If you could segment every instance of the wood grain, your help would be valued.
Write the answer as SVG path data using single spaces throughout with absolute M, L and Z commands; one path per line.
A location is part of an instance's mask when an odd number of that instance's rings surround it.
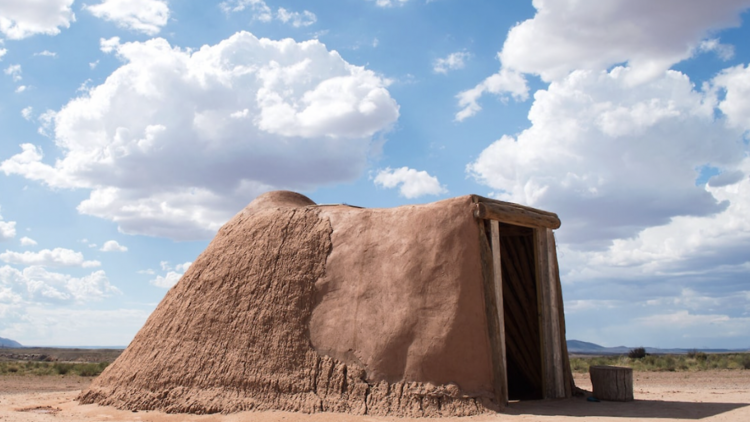
M 505 388 L 507 375 L 504 370 L 501 358 L 504 346 L 504 342 L 501 338 L 500 327 L 498 317 L 498 306 L 496 300 L 496 296 L 493 270 L 492 263 L 493 263 L 492 252 L 487 236 L 486 223 L 484 220 L 478 220 L 479 228 L 480 256 L 482 267 L 482 284 L 484 289 L 485 307 L 485 313 L 487 317 L 488 336 L 489 336 L 492 357 L 493 377 L 493 385 L 495 392 L 495 399 L 497 404 L 500 409 L 504 409 L 506 405 L 506 392 Z
M 556 397 L 554 376 L 555 372 L 553 356 L 553 343 L 551 337 L 551 324 L 549 308 L 550 298 L 549 284 L 548 239 L 545 228 L 539 228 L 534 230 L 534 250 L 536 269 L 536 279 L 538 303 L 537 308 L 539 317 L 542 370 L 543 388 L 544 399 L 554 398 Z
M 501 252 L 501 247 L 498 221 L 490 221 L 491 231 L 492 264 L 493 272 L 493 281 L 495 293 L 495 301 L 497 309 L 497 317 L 498 321 L 500 350 L 501 378 L 499 385 L 501 389 L 499 396 L 504 406 L 508 404 L 508 391 L 506 345 L 503 287 Z
M 565 317 L 563 303 L 562 287 L 559 272 L 559 268 L 557 255 L 555 252 L 553 261 L 554 267 L 554 271 L 553 275 L 557 290 L 559 292 L 558 297 L 559 315 L 560 339 L 562 350 L 563 364 L 563 376 L 565 392 L 565 397 L 572 397 L 572 393 L 575 389 L 575 385 L 570 364 L 566 338 Z M 550 239 L 551 248 L 556 251 L 556 244 L 554 234 L 552 232 Z
M 601 400 L 616 401 L 634 401 L 633 388 L 633 368 L 609 366 L 591 366 L 589 369 L 590 378 L 592 383 L 594 397 Z
M 501 205 L 505 205 L 524 210 L 557 218 L 558 217 L 555 213 L 531 207 L 509 202 L 499 200 L 485 197 L 479 195 L 473 194 L 472 197 L 472 201 L 475 203 L 489 203 Z
M 519 205 L 500 201 L 492 200 L 474 195 L 475 203 L 475 209 L 474 214 L 477 218 L 501 221 L 506 223 L 535 228 L 542 227 L 553 229 L 559 228 L 561 223 L 556 214 Z
M 562 344 L 565 340 L 561 338 L 560 327 L 560 315 L 562 312 L 562 307 L 558 299 L 561 295 L 557 280 L 558 269 L 556 263 L 556 251 L 552 229 L 545 229 L 547 239 L 546 243 L 547 247 L 547 263 L 549 267 L 547 283 L 548 284 L 549 298 L 548 308 L 550 324 L 549 327 L 550 330 L 549 337 L 552 344 L 552 356 L 554 372 L 554 398 L 561 398 L 566 396 L 565 388 L 563 359 L 562 352 Z

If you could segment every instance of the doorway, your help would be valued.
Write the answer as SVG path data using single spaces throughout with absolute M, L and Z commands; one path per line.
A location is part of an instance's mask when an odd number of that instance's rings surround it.
M 502 277 L 506 364 L 508 400 L 531 400 L 544 398 L 543 381 L 542 356 L 536 277 L 536 259 L 534 251 L 534 229 L 499 222 Z M 486 225 L 488 239 L 491 239 L 489 220 Z

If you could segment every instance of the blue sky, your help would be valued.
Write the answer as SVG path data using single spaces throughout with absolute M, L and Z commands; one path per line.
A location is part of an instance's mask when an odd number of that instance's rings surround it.
M 750 97 L 750 1 L 542 0 L 533 1 L 445 0 L 230 0 L 223 2 L 147 0 L 41 0 L 32 3 L 0 0 L 0 331 L 0 335 L 28 345 L 127 345 L 169 288 L 207 245 L 217 228 L 260 193 L 276 189 L 300 190 L 317 202 L 389 207 L 476 193 L 558 212 L 563 223 L 557 234 L 569 337 L 605 345 L 750 348 Z

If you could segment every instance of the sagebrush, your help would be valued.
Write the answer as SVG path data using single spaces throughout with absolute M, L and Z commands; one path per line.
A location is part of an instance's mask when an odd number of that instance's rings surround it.
M 109 364 L 108 362 L 92 363 L 56 363 L 28 361 L 12 361 L 10 362 L 0 362 L 0 375 L 76 375 L 90 377 L 99 375 Z
M 630 367 L 637 371 L 649 371 L 653 372 L 666 371 L 696 371 L 716 369 L 739 370 L 750 370 L 750 353 L 734 353 L 708 354 L 696 351 L 683 355 L 655 355 L 649 354 L 641 358 L 633 358 L 625 355 L 578 357 L 570 357 L 571 371 L 582 373 L 588 372 L 590 366 L 601 365 L 606 365 Z

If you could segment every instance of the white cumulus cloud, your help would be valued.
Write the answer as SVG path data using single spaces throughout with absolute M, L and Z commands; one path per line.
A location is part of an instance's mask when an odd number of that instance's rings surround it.
M 415 198 L 426 195 L 438 195 L 447 193 L 447 189 L 440 184 L 438 178 L 430 175 L 425 171 L 419 171 L 406 167 L 395 169 L 387 168 L 379 171 L 373 180 L 375 184 L 384 188 L 394 188 L 399 187 L 399 194 L 404 197 L 409 198 Z
M 725 116 L 731 126 L 746 131 L 750 131 L 750 65 L 740 65 L 723 70 L 713 79 L 711 86 L 716 94 L 723 93 L 725 97 L 719 102 L 718 107 Z
M 98 4 L 90 6 L 84 8 L 97 17 L 113 22 L 120 27 L 130 30 L 144 33 L 148 35 L 156 35 L 167 23 L 169 18 L 170 12 L 167 2 L 163 0 L 103 0 Z
M 107 307 L 107 309 L 87 309 L 80 307 L 56 307 L 33 303 L 20 308 L 16 318 L 6 323 L 3 329 L 3 336 L 17 340 L 23 344 L 32 345 L 41 345 L 48 344 L 73 347 L 71 346 L 91 345 L 94 340 L 96 346 L 122 347 L 127 345 L 144 324 L 151 312 L 151 309 L 132 309 Z
M 28 121 L 29 121 L 32 119 L 32 115 L 33 109 L 31 106 L 28 106 L 23 109 L 22 109 L 21 113 L 24 119 Z
M 9 251 L 0 254 L 0 260 L 10 264 L 33 266 L 66 267 L 96 267 L 102 264 L 98 261 L 88 261 L 84 260 L 83 254 L 69 249 L 61 248 L 46 249 L 36 252 L 27 251 L 22 253 L 21 252 Z
M 25 236 L 20 239 L 21 246 L 33 246 L 37 245 L 37 242 L 34 240 L 28 237 Z
M 22 69 L 21 65 L 17 64 L 13 64 L 15 65 L 9 65 L 4 71 L 5 74 L 10 76 L 13 80 L 15 82 L 22 80 Z
M 714 52 L 721 59 L 725 61 L 730 59 L 734 57 L 734 48 L 732 45 L 722 44 L 718 38 L 711 39 L 705 40 L 700 43 L 698 50 L 702 52 Z
M 0 241 L 5 241 L 14 238 L 16 234 L 16 228 L 15 230 L 16 222 L 14 221 L 2 221 L 0 218 Z
M 500 72 L 514 72 L 522 80 L 529 74 L 538 75 L 549 86 L 535 92 L 529 113 L 530 127 L 513 136 L 506 135 L 489 145 L 466 169 L 480 183 L 493 189 L 496 197 L 558 212 L 563 224 L 557 232 L 561 276 L 571 310 L 572 335 L 593 340 L 620 342 L 612 337 L 695 346 L 708 339 L 736 345 L 747 327 L 746 281 L 750 266 L 750 228 L 746 216 L 750 207 L 750 149 L 746 143 L 750 127 L 750 71 L 745 64 L 727 68 L 697 88 L 686 74 L 669 69 L 673 65 L 698 53 L 713 52 L 726 61 L 733 55 L 733 47 L 709 36 L 719 29 L 737 25 L 739 12 L 750 7 L 749 1 L 727 1 L 715 8 L 695 2 L 628 2 L 552 1 L 535 1 L 537 16 L 512 28 L 500 54 Z M 509 88 L 489 89 L 483 83 L 458 95 L 461 110 L 456 117 L 459 121 L 479 111 L 479 98 L 486 92 L 507 96 Z M 588 328 L 587 319 L 601 314 L 602 307 L 608 309 L 598 328 Z M 680 331 L 671 329 L 677 320 L 684 322 Z M 706 179 L 706 169 L 718 175 Z
M 632 323 L 633 329 L 651 333 L 662 342 L 667 341 L 672 344 L 718 344 L 735 339 L 744 339 L 746 334 L 750 329 L 750 317 L 734 317 L 719 310 L 713 313 L 704 313 L 682 309 L 667 313 L 662 312 L 634 319 Z M 740 340 L 740 344 L 735 340 L 734 344 L 730 343 L 730 347 L 746 347 Z
M 186 272 L 188 268 L 192 265 L 192 262 L 184 262 L 186 263 L 178 264 L 175 266 L 175 270 L 182 273 Z
M 277 12 L 277 19 L 285 23 L 288 23 L 295 27 L 302 27 L 309 26 L 313 24 L 317 21 L 315 14 L 306 10 L 302 12 L 297 12 L 289 11 L 283 8 L 279 8 Z
M 433 71 L 436 73 L 440 73 L 445 74 L 452 70 L 456 70 L 461 69 L 465 67 L 465 61 L 471 57 L 471 54 L 467 52 L 455 52 L 450 54 L 444 58 L 440 58 L 436 59 L 433 63 Z
M 462 92 L 457 95 L 459 101 L 458 105 L 462 108 L 456 115 L 456 120 L 461 121 L 474 115 L 482 109 L 478 102 L 482 95 L 487 92 L 498 95 L 510 94 L 517 101 L 524 101 L 528 99 L 528 93 L 529 89 L 526 80 L 523 75 L 515 71 L 504 68 L 497 73 L 492 75 L 473 88 Z
M 96 346 L 123 347 L 127 345 L 141 328 L 151 313 L 151 309 L 135 309 L 107 307 L 107 309 L 93 309 L 46 306 L 42 304 L 31 304 L 21 309 L 21 314 L 3 328 L 3 336 L 11 338 L 25 344 L 51 344 L 70 347 L 91 344 L 96 340 Z M 118 327 L 114 331 L 111 327 Z
M 16 236 L 16 221 L 3 221 L 2 215 L 0 215 L 0 242 L 10 240 Z
M 120 45 L 120 37 L 112 37 L 108 39 L 100 38 L 100 48 L 102 52 L 107 53 L 111 53 L 117 50 Z
M 0 288 L 4 286 L 29 302 L 86 302 L 94 300 L 99 300 L 121 292 L 117 288 L 111 285 L 104 271 L 97 271 L 85 276 L 77 278 L 66 274 L 51 272 L 40 266 L 29 266 L 21 271 L 6 265 L 0 268 Z
M 316 22 L 317 18 L 315 14 L 307 10 L 303 10 L 302 12 L 292 11 L 279 6 L 275 14 L 264 0 L 227 0 L 218 5 L 226 14 L 240 12 L 248 9 L 252 12 L 253 20 L 264 22 L 271 22 L 274 18 L 279 21 L 293 26 L 298 28 L 310 26 Z
M 38 53 L 34 53 L 34 56 L 49 57 L 55 58 L 57 57 L 57 53 L 46 50 L 44 50 Z
M 564 249 L 569 263 L 565 277 L 572 283 L 614 278 L 637 280 L 660 278 L 678 280 L 682 278 L 705 278 L 708 274 L 722 275 L 733 283 L 750 269 L 750 258 L 745 252 L 750 249 L 750 221 L 746 218 L 750 205 L 750 157 L 746 157 L 739 167 L 741 178 L 736 182 L 717 187 L 711 186 L 711 179 L 704 189 L 714 198 L 728 205 L 723 211 L 707 216 L 675 216 L 666 224 L 645 228 L 634 236 L 615 239 L 605 248 L 600 250 L 576 250 L 567 245 Z M 718 291 L 722 288 L 717 284 L 713 287 Z
M 253 14 L 253 18 L 267 23 L 273 19 L 273 13 L 271 9 L 264 0 L 228 0 L 219 4 L 219 7 L 226 13 L 234 13 L 243 11 L 246 9 L 250 9 Z
M 176 265 L 173 271 L 169 271 L 164 275 L 159 275 L 155 278 L 149 281 L 153 285 L 158 287 L 167 289 L 173 287 L 181 278 L 190 266 L 191 266 L 192 262 L 185 262 L 185 263 Z M 161 266 L 164 271 L 171 269 L 166 261 L 162 261 Z
M 128 251 L 128 248 L 124 246 L 119 244 L 117 241 L 113 240 L 108 240 L 110 241 L 106 241 L 100 250 L 106 252 L 124 252 Z
M 55 187 L 90 189 L 90 197 L 79 205 L 78 211 L 118 222 L 121 231 L 183 239 L 210 238 L 216 229 L 258 194 L 276 188 L 303 190 L 356 178 L 364 171 L 374 135 L 390 128 L 399 116 L 398 106 L 387 90 L 388 81 L 371 71 L 351 64 L 316 40 L 306 41 L 260 39 L 243 31 L 213 46 L 205 46 L 197 51 L 182 50 L 161 39 L 121 44 L 113 40 L 106 45 L 125 63 L 104 81 L 49 116 L 54 125 L 54 139 L 63 156 L 52 166 L 43 162 L 42 148 L 24 143 L 21 153 L 1 162 L 0 169 L 6 174 L 19 174 Z
M 374 0 L 376 1 L 376 5 L 382 7 L 391 7 L 404 4 L 409 0 Z
M 51 0 L 17 1 L 0 1 L 0 31 L 9 39 L 22 39 L 37 34 L 57 35 L 62 27 L 69 28 L 71 22 L 75 21 L 75 16 L 71 9 L 74 0 Z
M 604 71 L 614 65 L 625 63 L 631 70 L 628 74 L 628 84 L 644 83 L 659 77 L 674 64 L 690 57 L 698 51 L 715 50 L 720 57 L 730 55 L 730 47 L 708 37 L 712 32 L 723 28 L 739 26 L 741 12 L 750 8 L 750 0 L 729 0 L 717 3 L 708 3 L 702 0 L 667 0 L 656 2 L 645 0 L 616 0 L 603 2 L 596 0 L 534 0 L 535 16 L 511 28 L 498 56 L 501 62 L 501 72 L 513 72 L 518 75 L 529 74 L 539 75 L 546 82 L 561 80 L 574 70 Z M 473 100 L 463 105 L 456 120 L 461 120 L 478 112 L 477 99 L 485 92 L 498 94 L 507 90 L 494 91 L 481 88 L 483 83 L 474 88 Z M 462 102 L 465 96 L 459 95 Z
M 558 212 L 563 222 L 562 239 L 569 242 L 608 241 L 629 237 L 648 227 L 665 224 L 679 215 L 706 216 L 722 211 L 727 206 L 709 192 L 695 185 L 699 167 L 709 164 L 729 173 L 738 169 L 747 149 L 743 142 L 740 130 L 731 128 L 715 117 L 715 98 L 711 91 L 695 91 L 688 77 L 672 70 L 655 81 L 633 87 L 627 81 L 630 68 L 616 68 L 611 71 L 576 71 L 562 81 L 552 83 L 547 90 L 538 91 L 528 116 L 532 125 L 515 137 L 505 136 L 487 147 L 467 170 L 481 183 L 493 188 L 501 199 L 538 206 Z
M 537 74 L 547 81 L 563 78 L 574 69 L 604 70 L 615 64 L 627 62 L 633 70 L 628 79 L 635 81 L 657 77 L 674 64 L 688 58 L 712 30 L 740 25 L 739 13 L 750 7 L 748 0 L 729 0 L 716 3 L 707 3 L 701 0 L 666 0 L 655 3 L 647 0 L 618 0 L 603 2 L 595 0 L 535 0 L 536 15 L 511 29 L 499 55 L 503 66 L 525 73 Z

